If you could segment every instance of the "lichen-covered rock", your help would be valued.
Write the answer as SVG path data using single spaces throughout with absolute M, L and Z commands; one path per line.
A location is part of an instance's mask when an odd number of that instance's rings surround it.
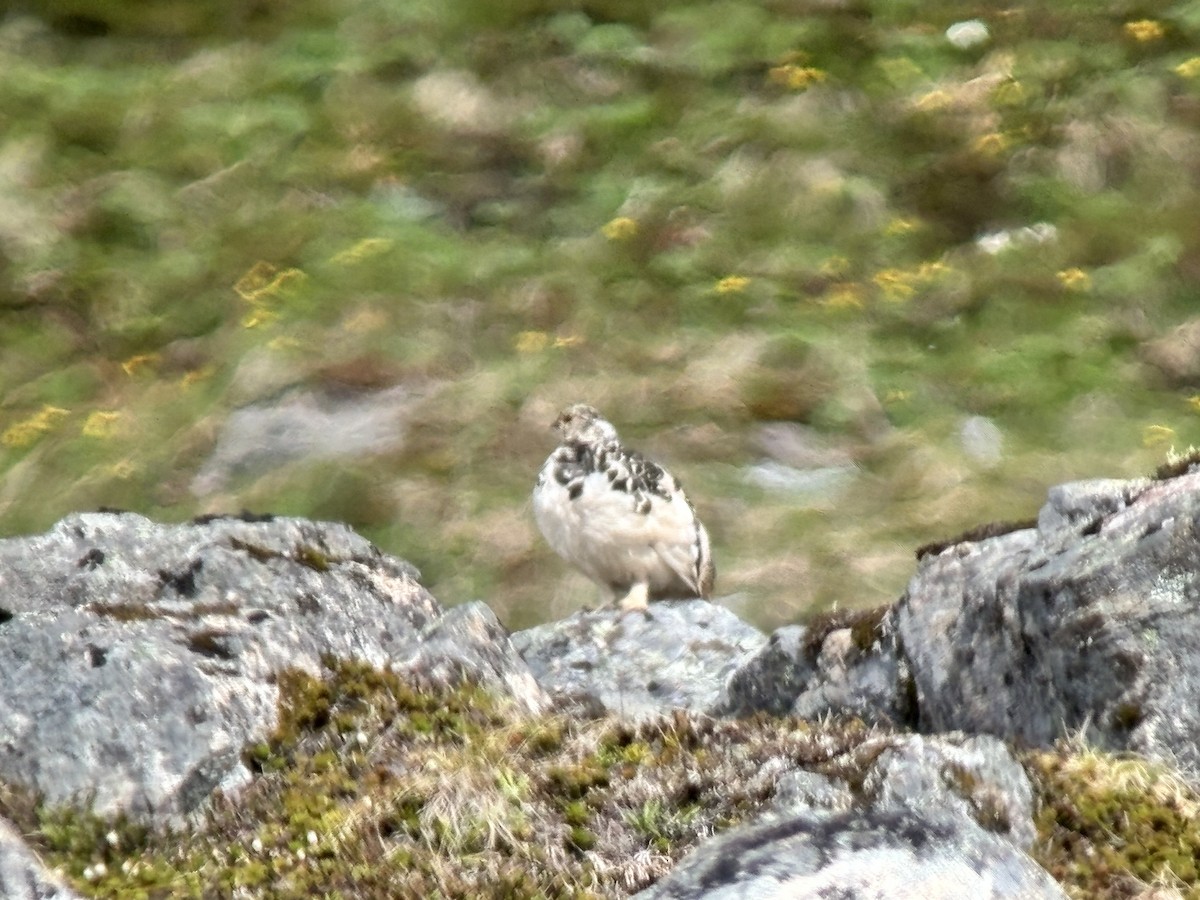
M 1200 474 L 1187 474 L 1160 481 L 1102 481 L 1065 485 L 1052 490 L 1036 526 L 983 540 L 961 542 L 926 557 L 895 612 L 898 638 L 910 665 L 922 732 L 964 729 L 1046 746 L 1068 732 L 1085 732 L 1089 743 L 1177 761 L 1193 771 L 1200 766 L 1200 586 Z
M 88 802 L 101 814 L 124 812 L 157 818 L 192 811 L 218 786 L 232 788 L 249 777 L 240 757 L 246 744 L 262 739 L 276 723 L 276 673 L 291 666 L 318 673 L 326 656 L 360 659 L 379 667 L 391 665 L 418 684 L 445 685 L 467 678 L 494 687 L 531 711 L 547 702 L 491 612 L 479 604 L 447 614 L 419 584 L 416 569 L 383 553 L 345 526 L 294 519 L 255 521 L 225 518 L 163 526 L 133 514 L 86 514 L 67 517 L 44 535 L 0 542 L 0 779 L 42 793 L 48 803 Z
M 649 900 L 672 898 L 794 898 L 825 897 L 900 900 L 907 898 L 1064 898 L 1061 888 L 1023 852 L 1034 839 L 1031 787 L 1024 771 L 1001 742 L 987 737 L 882 735 L 859 746 L 833 776 L 799 770 L 782 777 L 771 809 L 759 820 L 726 833 L 702 845 L 657 885 L 637 896 Z
M 723 607 L 701 600 L 653 603 L 644 613 L 613 610 L 578 613 L 567 619 L 515 633 L 512 639 L 542 687 L 556 696 L 634 718 L 657 715 L 677 709 L 711 713 L 724 703 L 725 683 L 732 671 L 765 643 L 765 636 Z
M 791 714 L 811 720 L 831 714 L 853 714 L 868 722 L 907 726 L 913 717 L 906 661 L 900 654 L 890 628 L 890 618 L 877 609 L 845 614 L 825 622 L 823 626 L 785 626 L 775 631 L 757 653 L 745 659 L 730 675 L 721 713 L 733 715 L 745 715 L 760 711 L 778 715 Z
M 851 813 L 814 817 L 799 816 L 767 821 L 732 830 L 703 845 L 657 885 L 637 895 L 642 900 L 769 900 L 831 897 L 840 900 L 998 900 L 1064 900 L 1066 895 L 1047 873 L 1003 839 L 967 821 L 905 808 L 886 808 L 865 814 Z
M 41 864 L 37 857 L 24 842 L 20 834 L 4 819 L 0 819 L 0 896 L 6 900 L 79 900 L 80 895 L 71 890 Z

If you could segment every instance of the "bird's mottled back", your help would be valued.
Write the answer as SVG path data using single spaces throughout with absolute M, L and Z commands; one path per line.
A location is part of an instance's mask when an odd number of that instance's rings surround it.
M 564 410 L 552 426 L 563 441 L 544 463 L 534 490 L 534 511 L 540 528 L 551 547 L 615 598 L 622 597 L 623 608 L 643 608 L 648 600 L 675 597 L 708 597 L 715 577 L 708 536 L 677 480 L 660 466 L 622 445 L 615 429 L 594 407 L 577 403 Z

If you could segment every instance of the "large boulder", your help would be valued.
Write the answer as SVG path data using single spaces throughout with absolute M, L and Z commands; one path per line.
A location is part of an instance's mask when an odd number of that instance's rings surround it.
M 1068 734 L 1083 734 L 1089 743 L 1112 750 L 1128 750 L 1200 771 L 1200 502 L 1200 472 L 1153 480 L 1098 480 L 1053 487 L 1035 523 L 986 526 L 962 538 L 925 548 L 905 595 L 891 608 L 820 615 L 808 624 L 781 628 L 729 670 L 721 714 L 745 715 L 760 711 L 813 718 L 841 713 L 928 733 L 959 730 L 993 735 L 1025 744 L 1048 746 Z
M 84 514 L 67 517 L 44 535 L 0 541 L 0 780 L 43 794 L 48 804 L 83 803 L 106 815 L 125 813 L 159 820 L 195 810 L 217 786 L 231 788 L 250 778 L 241 756 L 246 744 L 263 740 L 277 722 L 276 673 L 291 666 L 319 674 L 324 657 L 355 658 L 404 672 L 417 684 L 448 686 L 466 679 L 491 686 L 531 712 L 548 702 L 491 611 L 477 603 L 447 612 L 420 586 L 415 568 L 384 553 L 343 525 L 284 518 L 264 521 L 221 518 L 164 526 L 134 514 Z
M 987 737 L 884 735 L 860 746 L 839 770 L 827 775 L 799 770 L 782 778 L 772 809 L 758 819 L 705 842 L 656 885 L 638 895 L 641 900 L 836 897 L 848 900 L 958 900 L 963 897 L 1061 900 L 1066 896 L 1056 882 L 1024 853 L 1033 841 L 1032 792 L 1024 771 L 1000 742 Z
M 969 730 L 1043 746 L 1068 733 L 1082 733 L 1089 743 L 1113 750 L 1128 750 L 1175 762 L 1195 772 L 1200 766 L 1200 517 L 1200 473 L 1158 480 L 1096 481 L 1068 484 L 1053 488 L 1035 526 L 980 540 L 963 540 L 927 555 L 894 612 L 897 641 L 910 669 L 921 731 Z

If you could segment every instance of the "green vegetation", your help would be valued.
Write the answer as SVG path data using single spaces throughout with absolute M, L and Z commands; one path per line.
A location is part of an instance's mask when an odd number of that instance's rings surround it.
M 419 692 L 389 672 L 329 659 L 327 678 L 316 679 L 295 670 L 281 675 L 280 725 L 267 742 L 247 748 L 243 759 L 257 777 L 237 798 L 218 798 L 189 826 L 158 834 L 127 820 L 107 821 L 79 811 L 41 808 L 33 798 L 0 788 L 0 814 L 15 822 L 49 866 L 61 870 L 90 897 L 149 898 L 225 896 L 241 887 L 269 897 L 609 897 L 623 895 L 655 881 L 704 836 L 744 819 L 773 794 L 782 759 L 813 767 L 846 765 L 869 731 L 857 720 L 816 729 L 798 720 L 761 718 L 738 722 L 694 718 L 681 714 L 637 726 L 558 715 L 525 719 L 477 688 Z
M 830 606 L 873 606 L 897 597 L 912 569 L 911 549 L 981 522 L 1033 516 L 1049 484 L 1069 478 L 1151 472 L 1170 446 L 1197 443 L 1196 365 L 1170 331 L 1193 314 L 1200 269 L 1196 129 L 1200 121 L 1200 6 L 1182 1 L 1152 14 L 1129 0 L 1009 5 L 861 0 L 844 3 L 453 3 L 316 0 L 257 3 L 240 12 L 207 0 L 32 2 L 0 22 L 0 505 L 5 534 L 39 531 L 67 512 L 112 505 L 175 521 L 213 510 L 250 509 L 345 520 L 389 551 L 413 560 L 443 603 L 484 597 L 512 627 L 559 616 L 594 597 L 538 540 L 526 503 L 533 474 L 551 444 L 546 426 L 559 405 L 584 398 L 609 411 L 630 441 L 678 470 L 714 534 L 722 592 L 745 592 L 755 621 L 772 626 Z M 201 498 L 190 490 L 230 411 L 298 384 L 345 391 L 396 384 L 415 391 L 403 448 L 381 455 L 250 468 Z M 848 486 L 779 496 L 746 482 L 760 422 L 803 422 L 859 467 Z M 963 452 L 958 429 L 973 415 L 989 417 L 1005 437 L 995 465 Z M 948 25 L 976 16 L 989 26 L 986 42 L 959 48 L 944 35 Z
M 1112 900 L 1148 896 L 1147 884 L 1178 892 L 1162 896 L 1200 897 L 1200 796 L 1194 786 L 1163 765 L 1131 757 L 1117 757 L 1066 744 L 1053 752 L 1028 753 L 1026 764 L 1038 788 L 1040 812 L 1037 819 L 1039 839 L 1034 855 L 1073 897 L 1090 900 Z
M 658 879 L 703 838 L 750 817 L 772 797 L 784 761 L 862 788 L 867 771 L 888 744 L 856 720 L 818 724 L 765 716 L 730 722 L 676 714 L 639 725 L 556 713 L 529 719 L 477 687 L 420 691 L 389 672 L 329 658 L 323 679 L 294 670 L 281 674 L 280 724 L 267 741 L 245 748 L 243 759 L 256 777 L 237 797 L 217 797 L 188 824 L 160 833 L 124 817 L 109 821 L 78 810 L 44 808 L 30 794 L 0 784 L 0 814 L 14 823 L 50 867 L 59 870 L 85 895 L 100 898 L 224 897 L 239 888 L 265 897 L 610 897 L 627 895 Z M 1038 837 L 1032 852 L 1073 897 L 1109 900 L 1146 896 L 1147 885 L 1166 886 L 1188 897 L 1200 896 L 1200 800 L 1194 787 L 1164 766 L 1065 743 L 1051 751 L 1030 751 L 1023 758 L 1035 786 Z M 981 824 L 1005 832 L 1010 826 L 1004 807 L 965 770 L 945 775 L 974 806 Z

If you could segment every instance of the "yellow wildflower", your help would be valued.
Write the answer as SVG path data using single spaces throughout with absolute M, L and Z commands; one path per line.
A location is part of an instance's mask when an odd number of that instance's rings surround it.
M 919 227 L 920 223 L 918 219 L 911 217 L 893 217 L 887 224 L 884 229 L 885 234 L 891 236 L 907 234 L 915 230 Z
M 1190 79 L 1200 76 L 1200 55 L 1189 59 L 1175 67 L 1173 71 L 1182 77 Z
M 931 283 L 952 270 L 942 261 L 927 261 L 910 270 L 892 268 L 879 271 L 873 278 L 873 282 L 883 293 L 884 299 L 891 302 L 903 302 L 916 294 L 918 287 Z
M 875 285 L 882 290 L 885 299 L 894 302 L 901 302 L 912 297 L 916 292 L 911 274 L 899 269 L 886 269 L 877 273 L 872 280 Z
M 374 256 L 384 253 L 392 248 L 394 241 L 388 238 L 368 238 L 360 241 L 353 246 L 334 255 L 330 261 L 337 265 L 352 265 Z
M 583 338 L 578 335 L 557 336 L 552 344 L 556 348 L 569 348 L 583 343 Z
M 1149 425 L 1143 431 L 1142 442 L 1144 447 L 1150 447 L 1159 446 L 1173 440 L 1175 436 L 1175 432 L 1171 427 L 1160 425 Z
M 973 149 L 978 153 L 989 156 L 996 156 L 1002 153 L 1009 147 L 1011 142 L 1009 138 L 1003 134 L 996 132 L 992 132 L 980 136 L 973 142 Z
M 184 388 L 188 388 L 202 380 L 206 380 L 213 375 L 215 370 L 212 366 L 207 366 L 200 369 L 190 371 L 185 374 L 180 381 L 180 386 Z
M 154 363 L 157 363 L 160 358 L 158 354 L 150 353 L 152 354 L 140 354 L 130 357 L 121 364 L 122 369 L 127 375 L 131 376 L 140 369 Z
M 1087 272 L 1077 267 L 1074 267 L 1057 272 L 1057 277 L 1061 285 L 1067 290 L 1077 292 L 1085 292 L 1089 290 L 1091 286 L 1091 279 Z
M 748 277 L 737 275 L 729 275 L 719 280 L 715 286 L 715 291 L 719 294 L 742 293 L 751 281 Z
M 234 289 L 242 299 L 252 303 L 259 303 L 276 296 L 290 286 L 303 282 L 308 277 L 302 270 L 293 268 L 280 271 L 274 265 L 260 260 L 246 272 L 234 285 Z
M 639 229 L 637 221 L 629 217 L 617 217 L 605 224 L 602 229 L 604 236 L 611 241 L 621 241 L 629 239 L 636 235 Z
M 864 297 L 861 285 L 850 283 L 835 286 L 827 292 L 821 302 L 825 306 L 832 309 L 858 309 L 864 307 Z
M 38 412 L 26 419 L 12 425 L 0 435 L 0 444 L 11 447 L 26 447 L 54 428 L 62 418 L 70 415 L 68 411 L 61 408 L 45 405 Z
M 112 436 L 116 431 L 122 416 L 121 412 L 111 411 L 94 411 L 88 417 L 82 427 L 81 432 L 84 436 L 96 438 L 107 438 Z
M 992 101 L 996 104 L 1002 106 L 1017 106 L 1023 103 L 1027 98 L 1027 92 L 1023 85 L 1017 79 L 1009 79 L 996 86 L 992 93 Z
M 516 336 L 515 347 L 518 353 L 527 354 L 537 353 L 545 349 L 548 343 L 548 335 L 542 331 L 523 331 Z
M 1128 22 L 1124 25 L 1124 31 L 1128 36 L 1141 43 L 1148 43 L 1162 39 L 1166 33 L 1162 24 L 1154 20 L 1145 19 Z
M 783 86 L 793 90 L 805 90 L 812 85 L 827 81 L 827 73 L 820 69 L 813 67 L 801 66 L 789 63 L 771 68 L 768 73 L 768 78 L 771 83 Z
M 888 391 L 885 395 L 883 399 L 884 404 L 889 405 L 907 402 L 911 396 L 911 392 L 906 390 L 894 389 Z
M 1188 404 L 1194 412 L 1200 412 L 1200 394 L 1194 395 L 1186 399 Z
M 278 319 L 278 314 L 269 310 L 259 308 L 254 310 L 248 314 L 242 319 L 241 324 L 243 328 L 250 329 L 269 324 Z

